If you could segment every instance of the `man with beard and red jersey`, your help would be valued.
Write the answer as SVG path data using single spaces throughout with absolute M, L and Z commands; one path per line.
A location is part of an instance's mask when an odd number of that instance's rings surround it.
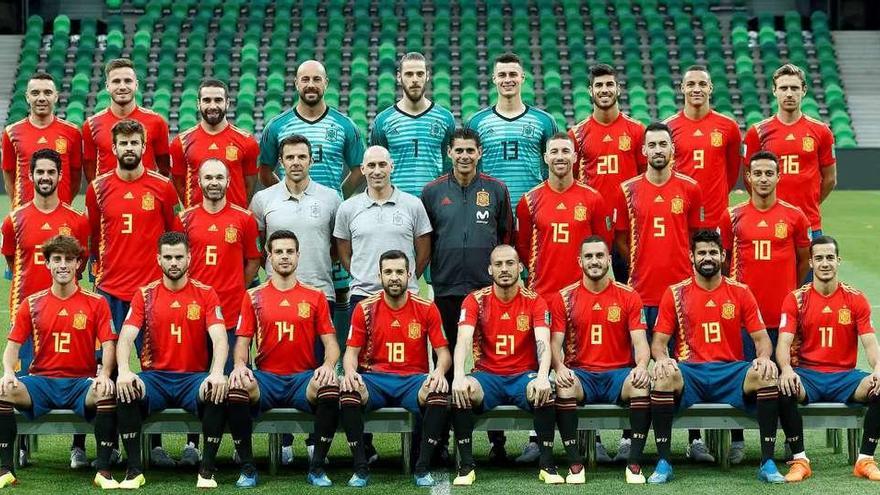
M 253 135 L 236 127 L 227 120 L 228 100 L 228 90 L 226 84 L 216 79 L 204 79 L 199 86 L 198 103 L 201 121 L 190 129 L 183 131 L 174 138 L 170 144 L 171 170 L 173 181 L 185 209 L 200 204 L 203 196 L 199 184 L 199 168 L 206 160 L 211 159 L 222 161 L 228 169 L 228 200 L 233 204 L 246 209 L 254 192 L 256 182 L 259 147 Z
M 631 437 L 627 445 L 625 478 L 627 483 L 638 484 L 646 483 L 640 464 L 650 423 L 649 376 L 647 368 L 650 357 L 650 348 L 645 335 L 645 323 L 641 300 L 632 288 L 612 280 L 609 274 L 611 256 L 603 238 L 591 235 L 581 243 L 578 261 L 583 279 L 559 291 L 550 301 L 552 328 L 552 348 L 557 389 L 556 408 L 559 431 L 570 465 L 567 483 L 584 483 L 583 457 L 577 449 L 577 406 L 581 403 L 627 404 L 630 412 Z
M 810 221 L 811 233 L 814 238 L 822 235 L 820 204 L 830 195 L 837 183 L 837 172 L 833 133 L 826 124 L 803 114 L 801 104 L 807 90 L 805 73 L 802 69 L 792 64 L 785 64 L 773 73 L 773 93 L 776 98 L 778 109 L 777 114 L 752 126 L 745 135 L 743 150 L 743 160 L 760 150 L 769 150 L 779 157 L 781 181 L 778 192 L 779 198 L 801 209 Z
M 30 182 L 33 187 L 32 200 L 11 212 L 4 220 L 0 232 L 2 236 L 2 252 L 12 275 L 9 296 L 10 321 L 15 321 L 18 307 L 27 297 L 50 286 L 52 282 L 51 275 L 45 268 L 45 259 L 42 252 L 42 243 L 56 235 L 74 236 L 82 247 L 88 248 L 89 226 L 87 217 L 59 199 L 59 188 L 63 174 L 63 155 L 52 149 L 41 149 L 30 155 Z M 85 435 L 75 435 L 71 453 L 71 468 L 77 469 L 88 466 L 85 450 Z M 33 342 L 29 339 L 23 342 L 19 352 L 20 360 L 20 373 L 26 373 L 33 358 Z M 21 464 L 27 464 L 26 443 L 22 443 L 20 458 Z
M 363 409 L 370 411 L 386 407 L 402 407 L 421 417 L 423 427 L 419 453 L 414 470 L 414 481 L 417 486 L 434 486 L 436 482 L 429 471 L 432 454 L 448 428 L 449 385 L 444 376 L 452 361 L 437 307 L 432 302 L 409 293 L 407 289 L 411 271 L 408 255 L 398 250 L 390 250 L 381 254 L 378 265 L 382 291 L 359 302 L 354 311 L 343 362 L 344 374 L 340 388 L 341 421 L 354 459 L 354 473 L 347 484 L 351 487 L 365 487 L 368 483 L 369 471 L 364 441 L 364 426 Z M 434 369 L 429 372 L 429 342 L 437 356 Z
M 397 72 L 397 80 L 402 90 L 403 96 L 396 104 L 379 113 L 373 122 L 369 138 L 369 145 L 379 145 L 388 149 L 394 163 L 398 164 L 392 175 L 392 182 L 403 191 L 419 197 L 423 187 L 443 173 L 447 152 L 455 127 L 455 119 L 449 110 L 437 105 L 425 96 L 430 78 L 430 73 L 424 55 L 418 52 L 409 52 L 400 59 Z
M 230 376 L 229 409 L 229 425 L 243 466 L 236 486 L 246 488 L 257 486 L 257 475 L 253 458 L 252 440 L 253 420 L 251 415 L 254 405 L 262 412 L 278 407 L 291 407 L 314 414 L 315 445 L 309 464 L 308 483 L 317 486 L 332 486 L 324 470 L 324 462 L 337 428 L 339 408 L 339 388 L 335 370 L 340 352 L 330 317 L 330 302 L 321 290 L 302 283 L 296 275 L 299 259 L 299 238 L 290 230 L 275 230 L 266 242 L 266 252 L 273 269 L 267 282 L 247 292 L 240 306 L 241 316 L 235 348 L 235 367 Z M 248 369 L 252 340 L 256 343 L 255 370 Z M 323 360 L 317 351 L 319 346 L 323 346 Z
M 110 96 L 110 104 L 107 108 L 86 119 L 82 126 L 83 144 L 83 170 L 89 183 L 98 175 L 113 171 L 116 167 L 116 158 L 113 148 L 114 144 L 112 130 L 119 121 L 132 120 L 139 122 L 144 130 L 142 160 L 144 169 L 158 172 L 167 176 L 170 172 L 170 161 L 168 148 L 169 130 L 167 122 L 158 114 L 137 104 L 135 96 L 139 85 L 133 63 L 128 59 L 121 58 L 109 61 L 105 67 L 106 89 Z
M 30 77 L 25 92 L 25 96 L 30 108 L 28 116 L 17 122 L 7 125 L 2 134 L 2 164 L 5 189 L 10 198 L 12 209 L 17 208 L 34 198 L 34 189 L 29 172 L 32 156 L 36 151 L 47 148 L 55 151 L 61 156 L 61 169 L 59 173 L 58 195 L 62 202 L 70 204 L 79 191 L 82 171 L 82 138 L 77 126 L 54 115 L 58 94 L 54 79 L 49 73 L 37 72 Z
M 453 423 L 457 444 L 461 457 L 460 467 L 453 485 L 472 485 L 476 479 L 472 445 L 475 414 L 491 410 L 500 405 L 515 405 L 522 410 L 532 412 L 540 450 L 539 479 L 547 484 L 559 484 L 565 482 L 557 473 L 552 456 L 555 410 L 549 378 L 551 360 L 549 322 L 549 312 L 543 299 L 536 293 L 520 287 L 518 277 L 522 267 L 515 249 L 511 246 L 502 244 L 492 250 L 488 270 L 494 282 L 491 286 L 470 293 L 462 305 L 457 346 L 455 350 L 454 380 L 452 385 L 453 403 Z M 466 376 L 465 362 L 471 352 L 474 358 L 474 371 Z
M 673 169 L 694 179 L 701 187 L 706 216 L 705 225 L 711 228 L 717 227 L 729 203 L 728 195 L 737 183 L 741 162 L 740 154 L 741 136 L 738 123 L 733 119 L 713 110 L 710 103 L 713 87 L 708 70 L 705 66 L 693 65 L 685 71 L 680 88 L 684 96 L 685 106 L 680 112 L 664 121 L 670 128 L 675 146 Z
M 162 272 L 162 277 L 140 288 L 135 296 L 119 337 L 116 356 L 118 365 L 117 390 L 118 404 L 117 408 L 119 432 L 126 451 L 128 465 L 125 479 L 118 484 L 121 489 L 137 489 L 145 484 L 141 453 L 143 421 L 152 414 L 171 407 L 178 407 L 201 417 L 205 446 L 197 479 L 197 488 L 216 488 L 214 463 L 225 425 L 225 403 L 227 392 L 227 379 L 222 370 L 229 350 L 220 301 L 213 289 L 189 277 L 188 270 L 191 260 L 188 240 L 184 233 L 172 231 L 162 234 L 158 241 L 158 253 L 155 259 Z M 130 367 L 131 351 L 136 338 L 143 334 L 143 348 L 140 354 L 141 373 L 135 374 Z

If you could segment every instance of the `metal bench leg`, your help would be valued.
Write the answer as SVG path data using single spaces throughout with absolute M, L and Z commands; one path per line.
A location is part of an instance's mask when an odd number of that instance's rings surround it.
M 20 436 L 21 435 L 15 435 L 13 442 L 13 473 L 15 473 L 20 466 L 19 463 Z
M 839 454 L 843 452 L 843 434 L 841 429 L 833 429 L 834 437 L 834 453 Z
M 38 435 L 28 435 L 28 447 L 30 452 L 37 452 L 39 449 Z
M 854 464 L 859 454 L 860 443 L 862 432 L 860 428 L 847 429 L 847 435 L 848 457 L 850 464 Z
M 596 468 L 597 461 L 596 460 L 596 430 L 586 430 L 585 433 L 586 454 L 587 462 L 588 466 L 592 469 Z
M 587 450 L 587 430 L 578 430 L 576 438 L 577 440 L 577 446 L 578 452 L 581 457 L 585 457 Z
M 832 429 L 826 429 L 826 448 L 834 448 L 834 440 L 835 442 L 834 434 Z
M 144 435 L 142 430 L 139 436 L 140 440 L 140 447 L 142 459 L 142 465 L 145 472 L 150 466 L 150 453 L 151 449 L 150 446 L 151 444 L 150 435 Z
M 403 461 L 403 470 L 405 475 L 409 475 L 411 472 L 411 462 L 412 448 L 413 436 L 412 432 L 403 432 L 401 435 L 401 445 Z
M 281 450 L 281 434 L 273 433 L 268 435 L 269 465 L 269 471 L 272 476 L 276 475 L 278 470 L 278 465 L 280 464 Z

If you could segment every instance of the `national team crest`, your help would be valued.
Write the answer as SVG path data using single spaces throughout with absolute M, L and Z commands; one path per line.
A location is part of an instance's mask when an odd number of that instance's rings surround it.
M 621 315 L 621 308 L 616 305 L 612 305 L 607 308 L 607 318 L 608 322 L 616 323 L 620 321 Z
M 328 142 L 332 142 L 336 141 L 338 132 L 337 129 L 333 128 L 328 128 L 326 132 L 325 137 Z
M 815 149 L 815 140 L 811 137 L 804 137 L 802 141 L 802 147 L 804 152 L 813 152 Z
M 297 307 L 298 313 L 299 318 L 309 318 L 310 316 L 311 310 L 310 306 L 307 302 L 303 301 L 303 302 L 298 303 Z
M 237 242 L 238 238 L 238 232 L 236 228 L 230 225 L 225 230 L 225 242 L 229 243 L 233 243 Z
M 66 154 L 68 149 L 68 141 L 64 138 L 57 138 L 55 141 L 55 151 L 60 154 Z
M 155 197 L 151 193 L 147 192 L 142 197 L 142 209 L 146 211 L 150 211 L 155 209 Z
M 187 307 L 187 319 L 192 320 L 198 320 L 201 315 L 201 308 L 199 304 L 195 303 L 190 303 Z
M 434 122 L 436 123 L 432 123 L 430 129 L 430 133 L 432 137 L 440 137 L 443 135 L 444 131 L 443 127 L 438 123 Z
M 58 228 L 58 235 L 69 236 L 72 234 L 71 228 L 70 227 L 65 225 Z
M 775 237 L 781 239 L 785 239 L 788 233 L 787 230 L 787 224 L 783 222 L 775 223 Z
M 711 146 L 716 147 L 721 147 L 723 144 L 723 134 L 719 131 L 715 130 L 710 133 L 710 142 Z
M 417 322 L 411 322 L 408 326 L 408 337 L 411 339 L 416 339 L 420 338 L 421 334 L 421 325 Z
M 577 205 L 574 209 L 574 221 L 585 221 L 587 217 L 587 208 L 582 205 Z
M 74 315 L 72 324 L 73 328 L 77 330 L 83 330 L 86 328 L 87 320 L 87 316 L 83 313 L 78 313 Z
M 478 191 L 476 195 L 476 205 L 480 207 L 488 207 L 490 203 L 490 194 L 486 191 Z
M 851 312 L 848 308 L 843 308 L 838 311 L 838 323 L 842 325 L 847 325 L 852 323 Z
M 630 151 L 632 144 L 632 139 L 627 135 L 621 135 L 619 139 L 618 147 L 620 151 Z
M 225 154 L 226 160 L 233 161 L 238 160 L 238 148 L 233 145 L 228 145 L 225 150 Z
M 683 213 L 684 203 L 683 199 L 679 197 L 676 197 L 671 200 L 671 212 L 674 214 L 679 214 Z
M 529 315 L 518 315 L 516 321 L 517 330 L 523 332 L 528 330 L 530 326 L 529 323 Z
M 522 136 L 527 137 L 531 137 L 535 132 L 535 127 L 531 124 L 527 124 L 522 127 Z
M 734 304 L 729 302 L 723 304 L 721 310 L 721 314 L 722 318 L 727 319 L 733 319 L 735 315 L 736 308 Z

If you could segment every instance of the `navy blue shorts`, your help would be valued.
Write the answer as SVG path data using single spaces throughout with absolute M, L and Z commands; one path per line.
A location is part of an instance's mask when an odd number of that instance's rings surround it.
M 470 374 L 481 386 L 484 395 L 481 410 L 488 411 L 500 405 L 513 405 L 524 411 L 533 411 L 533 406 L 527 399 L 527 387 L 529 382 L 537 377 L 537 372 L 528 372 L 511 375 L 502 375 L 481 371 Z
M 369 395 L 366 411 L 371 411 L 386 407 L 402 407 L 414 414 L 421 414 L 418 398 L 419 391 L 427 378 L 427 374 L 400 375 L 387 373 L 371 372 L 365 372 L 361 374 Z
M 260 390 L 259 411 L 263 412 L 275 408 L 293 407 L 301 411 L 313 413 L 313 406 L 307 401 L 306 391 L 314 372 L 309 371 L 288 375 L 283 375 L 257 370 L 253 372 Z
M 804 368 L 793 368 L 799 377 L 806 393 L 806 403 L 821 402 L 852 403 L 852 397 L 862 380 L 871 373 L 860 370 L 853 370 L 838 372 L 825 372 Z
M 627 367 L 603 372 L 593 372 L 576 368 L 572 370 L 579 380 L 584 393 L 584 399 L 581 404 L 619 404 L 623 385 L 630 373 L 632 369 Z
M 199 412 L 199 390 L 202 383 L 209 374 L 205 372 L 188 372 L 144 371 L 137 374 L 144 383 L 146 411 L 147 415 L 174 407 L 181 408 L 197 416 Z
M 678 363 L 681 372 L 684 384 L 679 404 L 679 409 L 685 409 L 697 403 L 724 403 L 747 412 L 752 412 L 754 403 L 746 404 L 743 392 L 743 384 L 751 363 L 742 361 L 734 362 L 714 362 L 690 364 L 686 363 Z
M 27 390 L 32 402 L 32 409 L 20 411 L 31 419 L 35 419 L 53 410 L 71 410 L 79 416 L 89 421 L 93 419 L 95 411 L 86 409 L 86 398 L 92 385 L 92 378 L 59 378 L 33 375 L 20 376 L 20 380 Z

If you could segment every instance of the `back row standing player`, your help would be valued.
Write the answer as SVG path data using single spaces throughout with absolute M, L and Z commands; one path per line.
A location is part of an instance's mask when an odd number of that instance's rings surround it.
M 369 138 L 369 144 L 382 146 L 389 150 L 392 159 L 396 166 L 391 177 L 392 182 L 403 191 L 418 197 L 425 185 L 443 173 L 447 150 L 455 127 L 455 120 L 451 112 L 428 99 L 425 95 L 431 77 L 423 54 L 416 52 L 409 52 L 402 57 L 398 65 L 397 80 L 401 87 L 403 95 L 397 103 L 378 114 L 373 122 Z

